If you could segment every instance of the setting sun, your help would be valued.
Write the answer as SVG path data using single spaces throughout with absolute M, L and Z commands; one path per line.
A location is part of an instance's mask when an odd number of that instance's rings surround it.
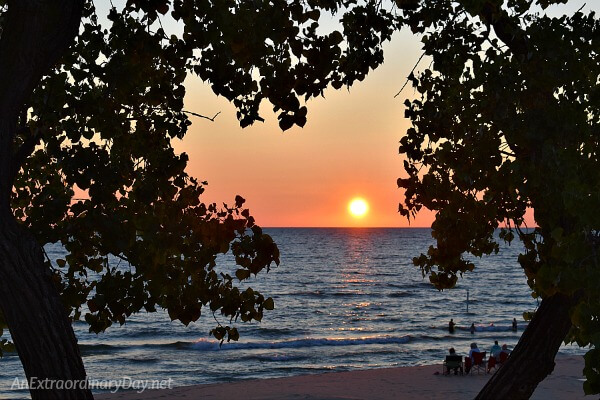
M 369 208 L 368 204 L 364 199 L 360 198 L 355 198 L 349 203 L 348 208 L 349 211 L 352 216 L 357 217 L 363 217 L 368 212 Z

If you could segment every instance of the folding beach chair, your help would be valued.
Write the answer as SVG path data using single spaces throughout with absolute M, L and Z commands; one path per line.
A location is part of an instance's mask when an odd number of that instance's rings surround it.
M 486 372 L 486 363 L 485 361 L 487 352 L 480 352 L 478 353 L 476 352 L 472 354 L 473 360 L 473 364 L 471 370 L 472 371 L 476 369 L 479 373 L 481 371 Z
M 461 375 L 463 375 L 463 371 L 462 358 L 460 355 L 447 355 L 443 364 L 443 374 L 445 375 L 449 375 L 451 370 L 459 371 Z
M 487 363 L 487 372 L 490 373 L 492 369 L 494 369 L 499 366 L 496 359 L 493 355 L 491 355 L 488 360 Z
M 509 356 L 509 353 L 503 352 L 502 351 L 499 355 L 498 366 L 499 367 L 503 365 L 507 360 Z

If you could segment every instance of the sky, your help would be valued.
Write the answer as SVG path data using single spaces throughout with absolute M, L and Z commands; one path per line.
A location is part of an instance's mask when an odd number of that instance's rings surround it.
M 235 108 L 223 98 L 213 94 L 210 87 L 196 78 L 187 79 L 185 106 L 187 110 L 209 116 L 221 112 L 214 122 L 195 118 L 187 136 L 175 149 L 189 153 L 190 159 L 188 170 L 191 175 L 208 182 L 202 201 L 233 204 L 235 196 L 239 194 L 247 200 L 246 205 L 262 227 L 430 227 L 434 214 L 425 209 L 410 223 L 396 211 L 403 194 L 396 184 L 397 178 L 403 176 L 402 158 L 398 153 L 399 140 L 411 124 L 404 117 L 404 99 L 413 95 L 412 88 L 407 87 L 401 95 L 394 98 L 421 53 L 419 38 L 407 31 L 395 35 L 385 48 L 386 62 L 349 90 L 327 90 L 324 97 L 308 102 L 308 121 L 304 128 L 295 127 L 283 133 L 279 128 L 276 117 L 268 103 L 263 104 L 262 115 L 266 121 L 244 129 L 240 128 L 235 115 Z M 359 196 L 369 204 L 369 211 L 362 218 L 351 215 L 348 210 L 349 202 Z M 574 1 L 560 9 L 567 12 L 579 9 L 585 2 Z M 533 220 L 529 217 L 528 225 L 533 226 Z M 419 66 L 426 67 L 428 62 L 424 61 Z
M 211 116 L 221 111 L 215 121 L 195 120 L 181 147 L 190 155 L 189 171 L 192 175 L 209 182 L 203 202 L 232 202 L 236 194 L 240 194 L 261 226 L 288 227 L 403 226 L 408 224 L 396 211 L 402 194 L 395 183 L 402 169 L 402 160 L 398 153 L 398 140 L 410 124 L 403 117 L 404 112 L 403 99 L 394 97 L 419 56 L 419 42 L 403 34 L 386 47 L 390 53 L 405 53 L 405 57 L 393 58 L 349 90 L 332 90 L 325 91 L 325 97 L 308 102 L 308 121 L 304 128 L 294 127 L 284 133 L 279 129 L 276 116 L 267 103 L 261 110 L 266 121 L 241 130 L 235 117 L 235 108 L 224 99 L 215 97 L 208 86 L 196 79 L 189 79 L 187 86 L 186 109 Z M 354 197 L 361 197 L 369 203 L 369 213 L 361 218 L 352 217 L 348 211 L 348 204 Z M 418 221 L 420 226 L 430 225 L 430 217 Z

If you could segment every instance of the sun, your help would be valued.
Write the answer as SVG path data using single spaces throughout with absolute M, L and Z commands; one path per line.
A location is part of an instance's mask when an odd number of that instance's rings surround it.
M 350 202 L 348 206 L 348 210 L 351 215 L 358 218 L 365 216 L 369 210 L 369 206 L 368 204 L 364 199 L 360 198 L 355 198 L 350 201 Z

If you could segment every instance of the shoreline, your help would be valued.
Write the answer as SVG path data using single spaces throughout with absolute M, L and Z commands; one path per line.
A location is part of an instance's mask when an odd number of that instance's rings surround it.
M 434 399 L 455 400 L 473 398 L 485 384 L 491 375 L 486 374 L 461 376 L 441 376 L 442 363 L 433 365 L 402 367 L 334 372 L 278 378 L 247 380 L 228 383 L 204 384 L 178 387 L 162 390 L 150 390 L 140 393 L 132 391 L 122 391 L 112 394 L 95 394 L 97 400 L 150 400 L 167 398 L 172 399 L 220 399 L 240 397 L 247 399 L 286 400 L 334 400 L 367 399 L 380 400 L 403 399 Z M 584 359 L 580 356 L 557 355 L 554 372 L 539 385 L 531 399 L 543 400 L 576 400 L 585 398 L 582 386 Z

